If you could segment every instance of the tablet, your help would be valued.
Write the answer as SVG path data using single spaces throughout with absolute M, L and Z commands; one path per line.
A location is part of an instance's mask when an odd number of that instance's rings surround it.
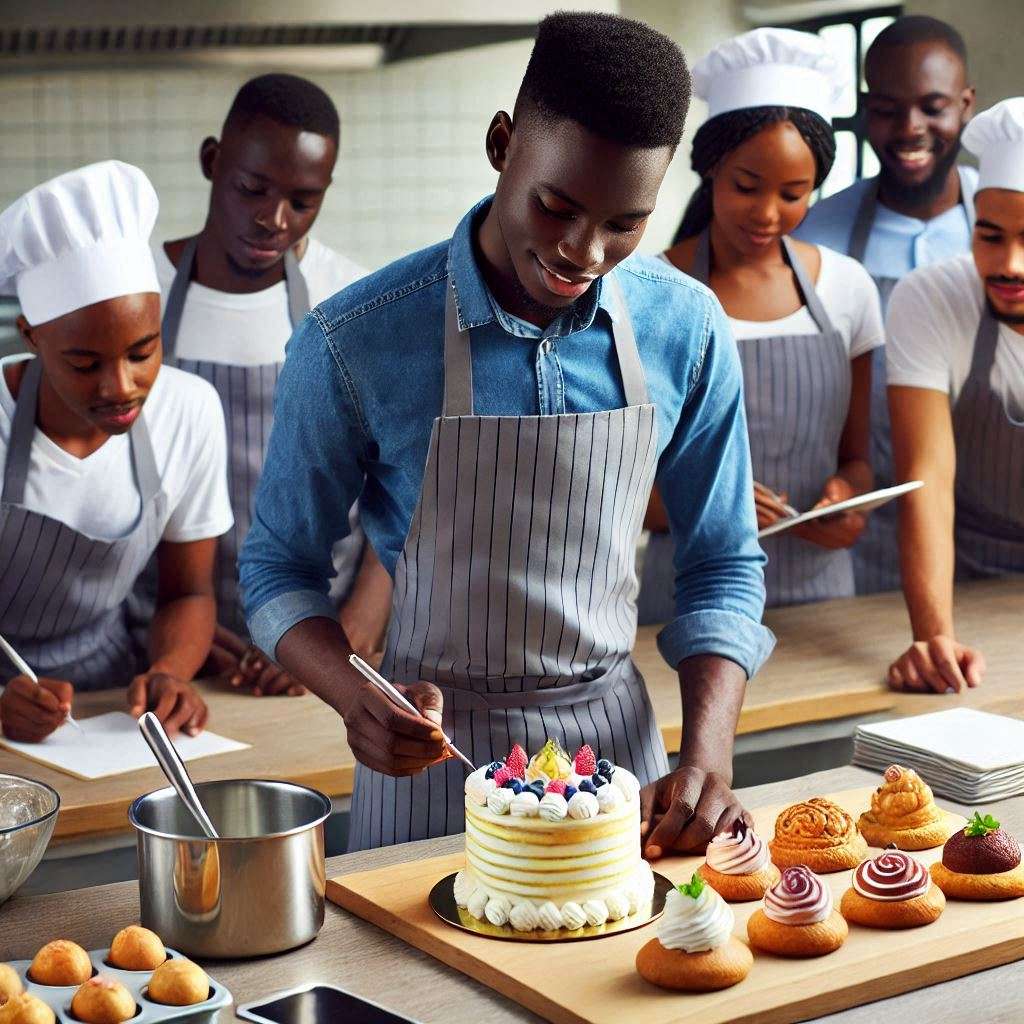
M 418 1024 L 410 1018 L 398 1015 L 373 1002 L 364 999 L 333 985 L 314 983 L 271 995 L 238 1007 L 237 1017 L 255 1024 L 365 1024 Z
M 778 521 L 759 531 L 758 538 L 762 539 L 812 520 L 849 511 L 869 512 L 904 494 L 922 487 L 924 482 L 920 480 L 916 480 L 894 486 L 865 493 L 841 502 L 807 511 Z

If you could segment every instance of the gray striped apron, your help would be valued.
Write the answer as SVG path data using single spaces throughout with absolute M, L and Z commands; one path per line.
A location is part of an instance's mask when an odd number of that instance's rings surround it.
M 127 627 L 124 604 L 134 582 L 159 543 L 167 508 L 144 415 L 140 414 L 128 434 L 135 478 L 141 499 L 139 519 L 125 536 L 114 540 L 95 539 L 49 516 L 24 508 L 23 503 L 34 434 L 41 364 L 34 358 L 23 376 L 13 420 L 0 501 L 0 632 L 39 675 L 68 680 L 79 690 L 125 686 L 140 669 Z M 18 674 L 11 663 L 0 653 L 0 680 Z
M 214 570 L 214 582 L 218 622 L 243 638 L 249 635 L 242 606 L 237 569 L 237 554 L 251 524 L 253 498 L 262 470 L 273 421 L 275 389 L 283 361 L 245 367 L 208 361 L 176 358 L 176 344 L 198 245 L 198 237 L 190 239 L 183 250 L 166 303 L 162 323 L 163 361 L 204 378 L 216 389 L 223 405 L 227 432 L 229 497 L 234 519 L 233 527 L 218 539 Z M 283 259 L 290 322 L 295 329 L 310 310 L 309 291 L 293 252 L 289 248 Z M 133 617 L 148 624 L 156 598 L 156 564 L 149 566 L 132 600 Z M 354 563 L 362 552 L 363 535 L 356 516 L 352 515 L 353 530 L 335 551 L 335 565 Z
M 999 335 L 999 323 L 984 310 L 975 340 L 971 369 L 952 412 L 956 451 L 955 510 L 955 540 L 958 579 L 974 579 L 1024 572 L 1024 411 L 1019 400 L 1016 409 L 1008 409 L 990 384 Z
M 870 513 L 866 527 L 853 550 L 856 593 L 861 594 L 897 590 L 901 587 L 898 538 L 898 503 L 891 502 Z M 891 443 L 891 433 L 887 394 L 887 376 L 885 346 L 880 346 L 872 352 L 872 384 L 870 414 L 871 432 L 870 456 L 876 488 L 890 487 L 896 483 Z M 877 209 L 878 183 L 876 179 L 863 194 L 854 220 L 847 254 L 863 264 Z M 961 200 L 971 229 L 974 222 L 973 183 L 960 172 Z M 884 315 L 891 294 L 899 278 L 871 274 L 879 291 Z
M 534 754 L 550 736 L 571 752 L 583 744 L 635 773 L 644 785 L 668 772 L 667 758 L 642 678 L 630 657 L 636 628 L 635 550 L 657 463 L 656 423 L 626 304 L 613 278 L 608 278 L 621 312 L 612 329 L 627 406 L 597 413 L 514 416 L 474 416 L 469 330 L 460 330 L 453 286 L 448 284 L 445 318 L 443 415 L 433 423 L 420 498 L 396 569 L 392 614 L 382 672 L 399 682 L 431 681 L 443 690 L 445 726 L 455 743 L 479 766 L 506 755 L 515 742 Z M 457 760 L 447 760 L 411 778 L 391 778 L 357 765 L 351 811 L 349 850 L 359 850 L 464 831 L 464 768 Z
M 850 360 L 843 339 L 833 326 L 788 239 L 783 239 L 783 251 L 808 310 L 821 333 L 737 340 L 744 382 L 744 395 L 754 479 L 788 496 L 789 503 L 801 511 L 811 508 L 820 497 L 823 484 L 836 471 L 838 448 L 849 405 L 851 382 Z M 772 607 L 849 596 L 854 592 L 852 561 L 849 550 L 830 551 L 803 540 L 789 531 L 762 540 L 768 560 L 765 576 L 767 606 Z M 675 617 L 673 543 L 670 534 L 650 535 L 643 565 L 640 602 L 641 622 L 666 622 Z M 710 273 L 710 245 L 707 230 L 698 241 L 691 276 L 707 285 Z

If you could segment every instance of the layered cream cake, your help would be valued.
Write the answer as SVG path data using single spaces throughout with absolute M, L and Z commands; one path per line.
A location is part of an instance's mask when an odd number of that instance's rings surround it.
M 529 763 L 521 747 L 515 746 L 504 762 L 495 762 L 470 774 L 465 787 L 466 833 L 466 866 L 454 879 L 456 904 L 475 918 L 522 931 L 574 929 L 620 920 L 649 905 L 653 890 L 652 869 L 641 857 L 639 782 L 629 771 L 596 757 L 586 745 L 571 759 L 551 740 Z

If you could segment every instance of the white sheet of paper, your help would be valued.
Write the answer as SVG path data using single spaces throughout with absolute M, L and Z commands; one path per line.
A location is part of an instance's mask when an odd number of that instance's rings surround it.
M 963 707 L 939 712 L 883 722 L 858 726 L 858 733 L 930 753 L 957 767 L 964 767 L 980 772 L 989 772 L 1024 764 L 1024 721 Z
M 111 712 L 78 721 L 81 731 L 66 723 L 40 743 L 21 743 L 0 737 L 0 745 L 36 761 L 77 777 L 91 780 L 157 766 L 155 758 L 139 730 L 137 720 L 124 712 Z M 246 749 L 247 745 L 204 730 L 198 737 L 177 736 L 172 740 L 180 755 L 186 762 L 213 755 Z
M 923 486 L 923 481 L 917 480 L 866 493 L 832 505 L 810 510 L 788 518 L 780 520 L 759 531 L 757 538 L 761 539 L 824 516 L 855 510 L 863 512 L 868 512 L 883 505 L 900 496 Z

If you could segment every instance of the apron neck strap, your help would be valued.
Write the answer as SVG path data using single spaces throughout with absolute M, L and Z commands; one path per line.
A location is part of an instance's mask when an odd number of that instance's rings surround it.
M 799 290 L 810 315 L 822 333 L 829 333 L 833 328 L 831 320 L 824 308 L 810 279 L 802 263 L 797 256 L 788 237 L 781 238 L 783 256 L 793 273 Z M 710 278 L 711 254 L 709 229 L 705 229 L 698 237 L 693 264 L 690 276 L 707 286 Z
M 458 312 L 453 280 L 449 277 L 446 293 L 444 337 L 444 397 L 442 415 L 448 417 L 473 415 L 473 391 L 470 331 L 459 327 Z M 621 286 L 612 275 L 602 278 L 602 287 L 610 287 L 618 309 L 617 318 L 612 321 L 613 339 L 622 380 L 626 406 L 647 405 L 649 400 L 645 374 L 640 358 L 632 322 Z
M 169 361 L 175 356 L 177 338 L 183 313 L 187 291 L 192 278 L 199 237 L 195 236 L 187 241 L 181 255 L 167 299 L 162 322 L 162 339 L 164 358 Z M 290 323 L 293 329 L 299 325 L 311 308 L 308 286 L 293 251 L 289 247 L 284 256 L 284 274 Z
M 987 386 L 995 359 L 999 333 L 999 323 L 986 307 L 982 312 L 981 317 L 975 338 L 971 364 L 967 380 L 975 379 Z
M 0 499 L 5 504 L 23 505 L 35 429 L 35 423 L 42 370 L 40 358 L 33 358 L 24 373 L 15 407 Z M 150 436 L 144 415 L 140 413 L 128 434 L 135 478 L 144 508 L 156 495 L 160 487 L 160 480 Z

